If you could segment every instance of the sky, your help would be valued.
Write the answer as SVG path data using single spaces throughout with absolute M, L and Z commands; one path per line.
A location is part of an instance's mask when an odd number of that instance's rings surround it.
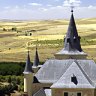
M 74 14 L 75 18 L 96 18 L 96 0 L 0 0 L 0 19 L 4 19 L 19 20 L 38 20 L 45 19 L 43 20 L 56 19 L 68 19 L 70 16 L 70 9 L 71 11 L 70 5 L 73 8 L 74 5 Z

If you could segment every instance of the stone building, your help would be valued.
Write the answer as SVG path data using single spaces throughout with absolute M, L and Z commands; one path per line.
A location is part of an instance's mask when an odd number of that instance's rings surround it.
M 74 18 L 73 13 L 73 9 L 72 12 L 71 16 L 67 33 L 65 38 L 64 39 L 64 48 L 59 52 L 54 55 L 55 57 L 55 59 L 50 59 L 45 62 L 41 67 L 39 64 L 39 60 L 37 48 L 36 49 L 36 53 L 34 63 L 32 67 L 30 64 L 30 60 L 29 51 L 28 54 L 27 60 L 24 72 L 24 92 L 29 96 L 96 96 L 96 65 L 94 61 L 93 60 L 89 60 L 85 57 L 87 57 L 87 54 L 83 52 L 83 51 L 80 44 L 80 36 L 78 36 L 78 34 Z

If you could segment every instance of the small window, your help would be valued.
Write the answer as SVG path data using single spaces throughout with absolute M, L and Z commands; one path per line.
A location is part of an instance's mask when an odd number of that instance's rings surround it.
M 64 92 L 64 96 L 68 96 L 68 92 Z
M 67 38 L 67 43 L 70 43 L 70 38 Z
M 77 93 L 77 96 L 81 96 L 81 93 Z
M 71 82 L 72 82 L 77 85 L 78 83 L 77 77 L 73 74 L 73 76 L 71 78 Z

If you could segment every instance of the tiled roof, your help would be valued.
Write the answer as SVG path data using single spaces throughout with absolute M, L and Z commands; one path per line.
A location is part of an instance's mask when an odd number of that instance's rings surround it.
M 42 89 L 44 88 L 41 89 L 32 96 L 51 96 L 51 89 Z
M 32 69 L 31 62 L 30 61 L 30 57 L 29 52 L 28 50 L 28 54 L 26 62 L 25 68 L 23 73 L 26 74 L 33 72 Z
M 62 60 L 62 62 L 59 60 L 49 60 L 44 63 L 44 64 L 39 70 L 36 74 L 36 76 L 39 81 L 39 82 L 44 83 L 52 83 L 58 80 L 63 74 L 70 65 L 70 64 L 72 64 L 67 62 L 71 62 L 73 61 L 65 60 L 67 61 Z
M 70 66 L 58 81 L 51 86 L 51 88 L 95 88 L 95 85 L 94 84 L 82 69 L 79 65 L 78 63 L 74 62 L 70 65 Z
M 65 46 L 65 50 L 71 51 L 72 50 L 76 51 L 76 50 L 80 52 L 82 51 L 80 43 L 80 36 L 79 38 L 78 34 L 75 22 L 73 14 L 73 12 L 72 12 L 69 24 L 68 30 L 66 35 L 64 44 Z
M 33 63 L 33 67 L 37 67 L 39 64 L 39 58 L 37 48 L 36 49 L 35 58 Z
M 44 63 L 44 64 L 39 70 L 36 74 L 37 75 L 35 75 L 40 83 L 53 83 L 60 79 L 60 78 L 66 71 L 69 67 L 74 61 L 74 59 L 61 60 L 53 59 L 54 60 L 49 60 Z M 96 83 L 96 65 L 94 61 L 92 60 L 77 60 L 78 64 L 84 71 L 92 81 Z
M 46 96 L 44 89 L 41 89 L 32 96 Z
M 87 54 L 83 52 L 83 51 L 80 44 L 80 36 L 78 36 L 78 34 L 75 22 L 74 18 L 73 11 L 72 12 L 69 24 L 68 30 L 64 39 L 64 48 L 57 53 L 56 52 L 55 57 L 57 60 L 59 55 L 61 57 L 64 59 L 65 58 L 64 55 L 69 55 L 68 59 L 69 57 L 73 57 L 73 59 L 75 55 L 75 59 L 78 54 L 79 57 L 77 58 L 82 58 L 83 55 L 83 58 L 86 58 Z
M 64 55 L 62 54 L 69 55 L 82 55 L 80 56 L 85 55 L 87 56 L 87 54 L 82 51 L 83 52 L 77 51 L 79 50 L 72 49 L 69 51 L 70 50 L 65 50 L 65 48 L 64 48 L 57 53 L 55 54 L 60 54 Z

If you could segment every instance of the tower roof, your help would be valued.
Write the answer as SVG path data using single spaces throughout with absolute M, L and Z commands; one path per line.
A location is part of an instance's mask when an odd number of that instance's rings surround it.
M 71 16 L 68 28 L 66 35 L 66 37 L 64 39 L 64 47 L 61 51 L 60 49 L 60 52 L 56 53 L 55 56 L 56 59 L 66 59 L 71 58 L 78 59 L 82 59 L 86 58 L 87 54 L 83 52 L 83 51 L 80 44 L 80 36 L 78 36 L 78 34 L 75 22 L 73 12 L 73 10 L 71 10 L 71 14 L 72 12 Z
M 62 75 L 60 79 L 51 86 L 51 88 L 95 88 L 95 85 L 91 80 L 86 74 L 78 63 L 79 62 L 75 62 L 75 60 L 69 67 L 63 75 Z
M 36 48 L 35 57 L 33 65 L 33 67 L 37 67 L 39 63 L 39 59 L 37 47 Z
M 88 81 L 87 75 L 92 81 L 92 82 L 96 83 L 96 65 L 94 61 L 92 60 L 83 60 L 79 59 L 74 62 L 74 59 L 59 60 L 55 59 L 49 59 L 51 60 L 47 60 L 39 70 L 35 75 L 39 82 L 42 83 L 54 83 L 61 78 L 61 77 L 69 68 L 70 67 L 69 73 L 73 76 L 73 73 L 76 77 L 79 75 L 76 75 L 79 71 L 78 72 L 77 68 L 82 71 L 83 74 L 84 72 L 84 75 Z M 71 64 L 73 66 L 74 64 L 74 69 L 72 66 L 71 68 Z M 75 68 L 77 71 L 74 72 Z M 86 76 L 85 74 L 86 72 Z M 69 78 L 69 75 L 68 76 Z M 71 80 L 71 77 L 70 78 Z M 63 82 L 64 84 L 64 81 Z
M 25 69 L 23 73 L 26 74 L 34 72 L 32 70 L 32 69 L 30 61 L 30 57 L 29 52 L 28 50 L 27 60 L 26 61 Z
M 65 39 L 65 43 L 64 41 L 65 45 L 64 43 L 65 47 L 65 50 L 71 51 L 72 50 L 76 50 L 80 52 L 82 51 L 80 43 L 80 36 L 78 36 L 78 34 L 75 22 L 73 13 L 73 9 L 71 12 L 72 12 L 69 25 L 67 33 Z

